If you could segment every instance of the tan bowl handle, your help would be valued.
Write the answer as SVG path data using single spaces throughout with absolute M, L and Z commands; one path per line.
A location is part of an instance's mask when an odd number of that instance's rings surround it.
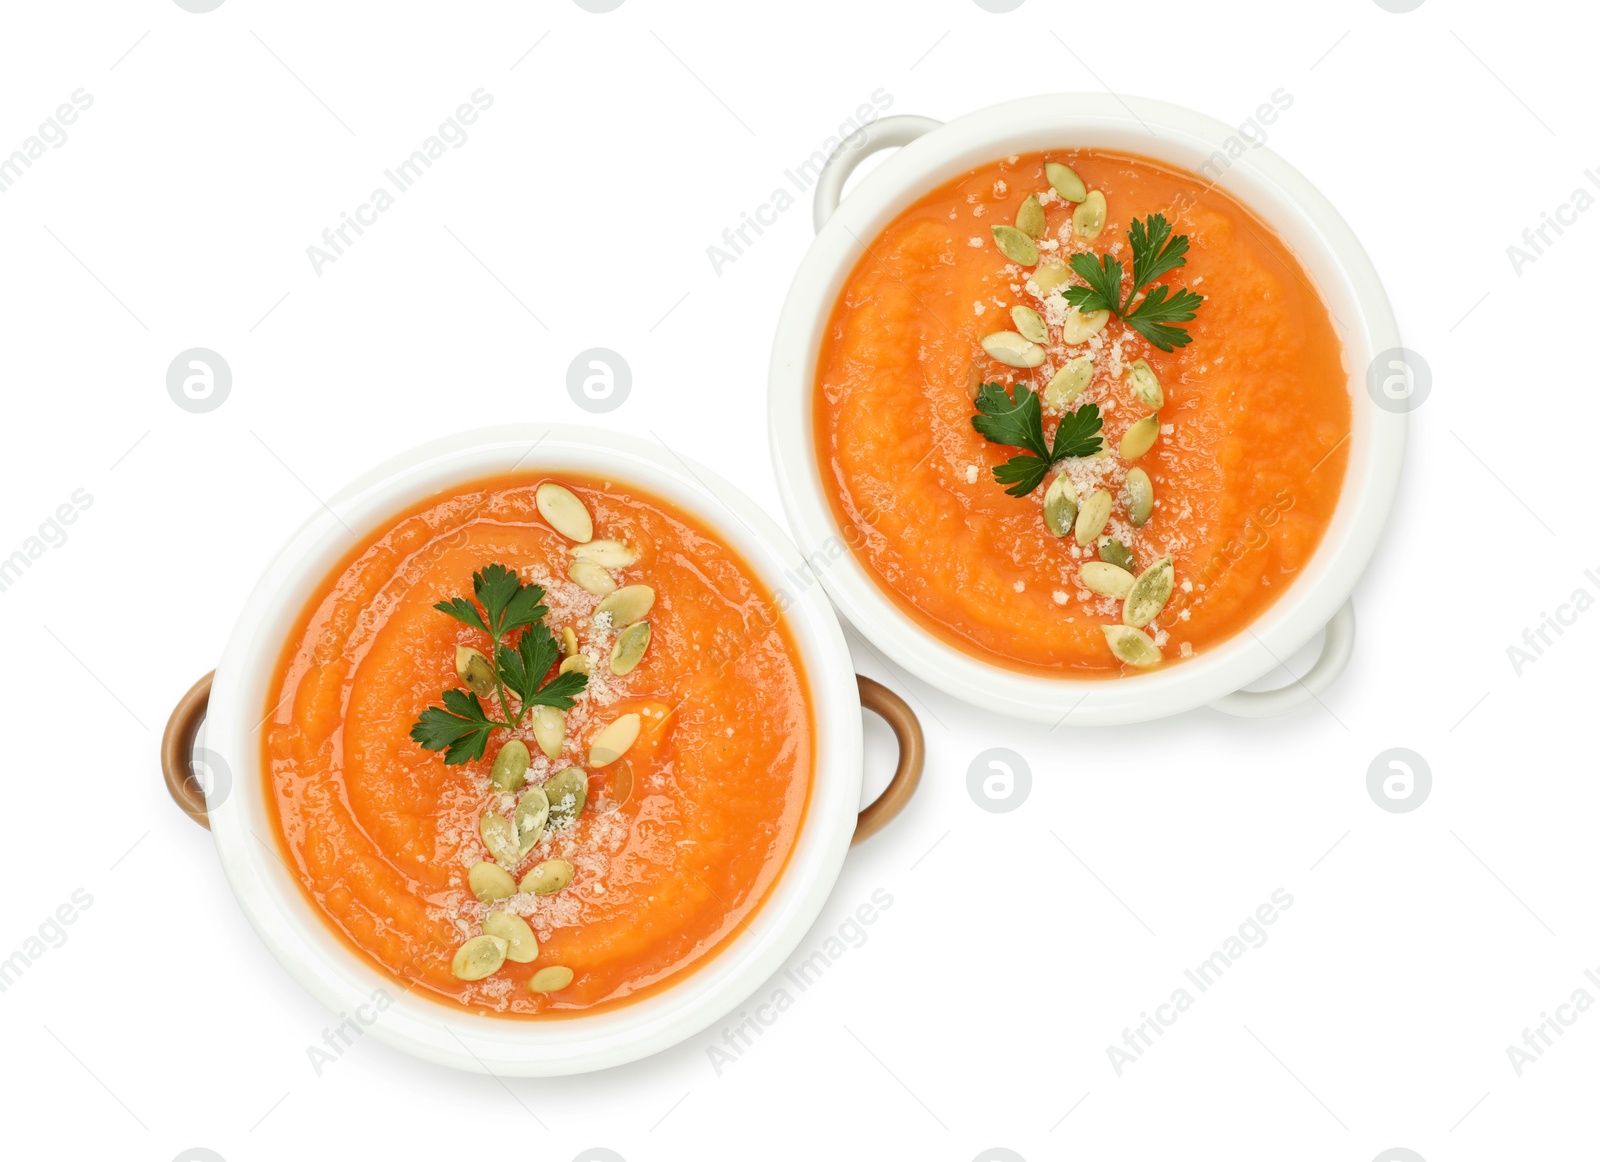
M 899 748 L 899 761 L 891 781 L 880 797 L 859 813 L 852 845 L 860 843 L 880 830 L 906 806 L 920 781 L 925 759 L 924 736 L 916 715 L 905 701 L 880 683 L 857 674 L 857 680 L 861 705 L 884 719 L 895 735 Z
M 174 801 L 193 820 L 210 830 L 205 796 L 192 771 L 193 749 L 199 726 L 205 715 L 215 671 L 205 675 L 188 690 L 172 712 L 163 735 L 161 747 L 161 763 L 166 786 Z

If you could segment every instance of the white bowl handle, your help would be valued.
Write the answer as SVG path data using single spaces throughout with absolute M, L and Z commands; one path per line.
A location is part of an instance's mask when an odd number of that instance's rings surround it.
M 1347 600 L 1327 624 L 1322 650 L 1317 660 L 1305 675 L 1286 686 L 1266 691 L 1236 691 L 1212 703 L 1214 709 L 1240 717 L 1269 717 L 1294 709 L 1315 698 L 1328 688 L 1346 667 L 1353 653 L 1356 626 L 1352 601 Z
M 903 146 L 943 123 L 933 119 L 909 115 L 898 115 L 876 121 L 852 133 L 832 152 L 819 175 L 814 204 L 814 226 L 818 233 L 839 204 L 843 187 L 850 174 L 868 156 L 888 148 Z

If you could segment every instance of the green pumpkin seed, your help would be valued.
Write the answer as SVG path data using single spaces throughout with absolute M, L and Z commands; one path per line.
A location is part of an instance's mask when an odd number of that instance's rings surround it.
M 1065 200 L 1072 203 L 1083 203 L 1087 195 L 1087 187 L 1074 170 L 1064 164 L 1048 161 L 1045 166 L 1046 177 L 1053 189 Z
M 1122 662 L 1138 667 L 1148 667 L 1160 661 L 1162 657 L 1161 652 L 1150 637 L 1138 629 L 1124 625 L 1102 625 L 1102 629 L 1112 653 Z
M 518 739 L 511 739 L 503 744 L 496 756 L 491 771 L 491 785 L 498 790 L 513 792 L 523 787 L 531 756 L 525 743 Z
M 1026 339 L 1037 344 L 1045 344 L 1048 340 L 1048 330 L 1042 317 L 1035 311 L 1025 306 L 1015 306 L 1010 313 L 1017 331 Z
M 647 621 L 640 621 L 624 629 L 617 637 L 612 650 L 610 661 L 610 669 L 613 675 L 622 676 L 628 674 L 637 666 L 642 659 L 651 639 L 651 624 Z
M 571 984 L 575 974 L 570 968 L 563 966 L 549 966 L 536 971 L 531 978 L 528 985 L 529 990 L 538 993 L 550 993 L 561 990 Z
M 1126 570 L 1103 561 L 1088 561 L 1080 566 L 1079 577 L 1084 586 L 1099 595 L 1120 600 L 1128 595 L 1135 582 L 1134 576 Z
M 588 766 L 593 767 L 603 767 L 617 760 L 633 745 L 639 735 L 642 717 L 637 713 L 629 713 L 621 716 L 602 729 L 591 742 Z
M 1074 525 L 1074 535 L 1079 547 L 1086 546 L 1092 542 L 1100 535 L 1109 519 L 1112 507 L 1112 497 L 1108 491 L 1097 489 L 1091 493 L 1081 506 Z
M 499 938 L 507 944 L 505 959 L 519 963 L 529 963 L 537 958 L 539 950 L 536 938 L 531 928 L 521 916 L 505 912 L 492 912 L 483 919 L 484 935 Z
M 486 902 L 511 896 L 517 891 L 517 884 L 510 874 L 498 865 L 487 861 L 480 861 L 473 866 L 469 873 L 469 888 L 477 899 Z
M 482 980 L 500 969 L 506 958 L 509 943 L 502 938 L 491 935 L 480 935 L 469 940 L 458 949 L 452 958 L 451 971 L 456 978 L 467 981 Z
M 1124 489 L 1124 502 L 1131 521 L 1136 527 L 1142 527 L 1149 519 L 1153 510 L 1153 484 L 1147 472 L 1143 468 L 1133 467 L 1127 474 Z
M 983 336 L 980 341 L 982 347 L 990 357 L 1008 366 L 1019 368 L 1029 368 L 1036 367 L 1043 363 L 1046 355 L 1044 348 L 1032 342 L 1019 333 L 1012 331 L 1002 331 Z
M 1035 240 L 1022 230 L 1010 225 L 993 225 L 991 230 L 995 243 L 1004 255 L 1013 262 L 1023 266 L 1033 266 L 1038 262 L 1039 254 Z
M 513 816 L 519 847 L 519 857 L 526 856 L 542 837 L 549 814 L 549 803 L 545 790 L 538 787 L 530 787 L 519 800 Z
M 1145 627 L 1157 617 L 1168 602 L 1174 586 L 1174 569 L 1172 557 L 1165 557 L 1148 568 L 1137 577 L 1124 603 L 1122 618 L 1124 625 L 1139 628 Z
M 1094 368 L 1093 360 L 1086 355 L 1067 361 L 1052 377 L 1042 394 L 1042 401 L 1045 407 L 1055 410 L 1063 410 L 1088 386 L 1092 379 Z
M 583 809 L 586 803 L 588 778 L 584 770 L 577 767 L 567 767 L 555 773 L 544 785 L 543 789 L 549 803 L 548 828 L 558 830 L 570 824 Z
M 1046 216 L 1037 195 L 1030 194 L 1019 207 L 1015 220 L 1016 228 L 1033 239 L 1043 238 L 1047 230 Z
M 1120 456 L 1125 461 L 1137 460 L 1150 450 L 1159 435 L 1160 423 L 1158 414 L 1152 413 L 1133 424 L 1124 434 L 1120 444 Z
M 553 894 L 562 890 L 570 884 L 575 874 L 575 869 L 571 863 L 563 859 L 550 859 L 538 863 L 524 876 L 519 886 L 521 891 L 541 896 Z
M 1070 277 L 1065 265 L 1059 262 L 1051 261 L 1040 263 L 1028 279 L 1034 284 L 1039 297 L 1046 297 L 1066 283 Z
M 616 591 L 618 587 L 616 581 L 606 569 L 592 561 L 574 560 L 569 567 L 568 574 L 570 579 L 592 595 L 603 597 Z
M 587 561 L 607 569 L 618 569 L 630 566 L 637 560 L 637 553 L 633 548 L 619 541 L 608 539 L 599 539 L 571 547 L 568 552 L 577 560 Z
M 635 584 L 622 587 L 604 598 L 597 607 L 596 614 L 609 614 L 613 628 L 620 629 L 643 619 L 650 611 L 656 599 L 655 589 L 647 585 Z
M 1079 513 L 1078 495 L 1074 485 L 1063 471 L 1054 478 L 1045 493 L 1043 505 L 1043 519 L 1048 530 L 1054 537 L 1064 537 L 1072 530 Z
M 514 866 L 520 859 L 522 854 L 518 845 L 514 827 L 509 820 L 495 812 L 487 812 L 481 817 L 479 828 L 481 838 L 492 857 L 501 864 Z
M 555 531 L 568 539 L 582 543 L 591 540 L 593 533 L 592 518 L 580 499 L 568 489 L 557 484 L 546 482 L 538 486 L 535 494 L 536 506 L 540 514 Z
M 1159 410 L 1164 404 L 1164 394 L 1158 379 L 1146 360 L 1138 359 L 1131 364 L 1129 370 L 1129 383 L 1134 396 L 1142 403 L 1153 410 Z
M 1067 345 L 1078 345 L 1086 342 L 1105 327 L 1111 314 L 1108 310 L 1095 311 L 1084 315 L 1075 307 L 1070 307 L 1063 319 L 1061 329 L 1062 342 Z
M 563 626 L 561 633 L 563 653 L 568 659 L 578 653 L 578 645 L 575 632 L 570 626 Z
M 589 669 L 588 659 L 583 654 L 574 654 L 565 658 L 559 666 L 558 673 L 564 674 L 575 670 L 587 674 Z
M 1101 560 L 1133 573 L 1138 573 L 1136 559 L 1130 550 L 1119 540 L 1109 537 L 1101 537 L 1098 543 L 1098 555 Z
M 1107 209 L 1105 196 L 1099 190 L 1088 192 L 1082 203 L 1075 207 L 1073 214 L 1074 233 L 1081 239 L 1091 240 L 1098 236 L 1105 225 Z
M 455 658 L 455 666 L 458 676 L 469 689 L 483 699 L 490 698 L 495 692 L 494 669 L 484 654 L 470 647 L 457 646 Z

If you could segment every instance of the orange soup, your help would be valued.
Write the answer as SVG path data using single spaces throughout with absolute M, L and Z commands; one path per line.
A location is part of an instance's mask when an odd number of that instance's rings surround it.
M 1018 670 L 1090 677 L 1178 663 L 1247 627 L 1285 591 L 1315 551 L 1332 517 L 1345 472 L 1352 409 L 1336 324 L 1297 259 L 1265 223 L 1237 201 L 1194 176 L 1145 159 L 1083 149 L 1013 157 L 980 167 L 925 195 L 870 242 L 839 296 L 819 351 L 814 408 L 816 452 L 836 519 L 861 564 L 895 603 L 934 635 L 980 658 Z M 992 470 L 1027 451 L 980 435 L 973 418 L 1023 405 L 1031 392 L 1050 455 L 1058 423 L 1077 433 L 1098 412 L 1100 448 L 1054 461 L 1025 495 L 1009 495 Z M 1112 311 L 1105 296 L 1075 304 L 1065 292 L 1095 286 L 1071 260 L 1075 254 L 1120 265 Z M 1185 289 L 1203 298 L 1185 320 L 1170 321 L 1189 341 L 1154 325 Z M 1136 288 L 1136 259 L 1162 256 L 1182 260 Z M 1158 213 L 1188 251 L 1152 247 Z
M 705 962 L 752 917 L 772 888 L 798 836 L 810 786 L 814 741 L 800 656 L 760 579 L 718 535 L 639 490 L 599 480 L 518 476 L 492 479 L 426 500 L 360 542 L 311 598 L 280 660 L 264 717 L 266 789 L 283 857 L 315 906 L 345 943 L 420 994 L 478 1011 L 520 1016 L 573 1014 L 636 999 Z

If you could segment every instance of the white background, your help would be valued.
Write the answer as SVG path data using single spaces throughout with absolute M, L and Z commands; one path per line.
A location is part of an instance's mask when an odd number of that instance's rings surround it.
M 202 16 L 163 0 L 8 6 L 0 34 L 0 155 L 16 148 L 79 87 L 94 104 L 0 199 L 5 421 L 0 558 L 19 548 L 79 488 L 94 502 L 0 599 L 7 748 L 0 959 L 13 953 L 79 887 L 94 903 L 0 999 L 7 1156 L 172 1158 L 197 1145 L 228 1159 L 571 1157 L 598 1145 L 627 1158 L 889 1156 L 968 1160 L 999 1146 L 1025 1157 L 1359 1159 L 1402 1145 L 1438 1160 L 1565 1156 L 1593 1142 L 1600 1014 L 1590 1010 L 1518 1077 L 1505 1051 L 1599 969 L 1593 663 L 1600 613 L 1587 613 L 1519 676 L 1505 650 L 1600 570 L 1593 514 L 1592 270 L 1600 214 L 1585 215 L 1517 275 L 1505 248 L 1572 196 L 1595 164 L 1589 18 L 1576 5 L 1427 3 L 1396 15 L 1370 1 L 1071 5 L 1032 0 L 1002 16 L 964 0 L 673 5 L 637 0 L 598 16 L 564 0 L 466 5 L 233 0 Z M 564 1080 L 500 1082 L 417 1063 L 367 1037 L 317 1075 L 306 1054 L 334 1021 L 274 963 L 232 902 L 207 835 L 177 812 L 159 783 L 156 743 L 172 702 L 215 662 L 253 580 L 289 532 L 357 472 L 432 436 L 499 420 L 590 420 L 566 395 L 566 367 L 584 347 L 613 347 L 633 367 L 632 397 L 602 421 L 707 461 L 780 515 L 766 448 L 765 362 L 777 311 L 812 231 L 805 200 L 718 275 L 705 251 L 882 87 L 898 112 L 948 118 L 1016 95 L 1106 88 L 1176 101 L 1237 125 L 1281 87 L 1294 97 L 1269 140 L 1346 214 L 1389 286 L 1407 343 L 1432 365 L 1433 393 L 1415 413 L 1402 496 L 1381 552 L 1359 588 L 1356 661 L 1321 706 L 1263 723 L 1200 712 L 1142 728 L 1046 731 L 969 711 L 855 646 L 861 668 L 906 693 L 923 713 L 931 752 L 925 785 L 906 815 L 851 857 L 832 901 L 799 953 L 808 957 L 877 888 L 894 898 L 868 935 L 732 1064 L 711 1064 L 720 1028 L 631 1068 Z M 454 149 L 319 278 L 304 252 L 479 87 L 495 101 Z M 1119 1077 L 1105 1052 L 1280 887 L 1295 901 L 1254 948 Z M 166 394 L 166 366 L 193 345 L 220 351 L 234 372 L 231 396 L 211 414 L 185 413 Z M 1373 757 L 1398 745 L 1426 757 L 1433 791 L 1412 813 L 1381 811 L 1365 789 Z M 979 810 L 965 784 L 975 755 L 1012 748 L 1032 767 L 1031 795 L 1009 814 Z M 879 778 L 889 748 L 870 726 Z

